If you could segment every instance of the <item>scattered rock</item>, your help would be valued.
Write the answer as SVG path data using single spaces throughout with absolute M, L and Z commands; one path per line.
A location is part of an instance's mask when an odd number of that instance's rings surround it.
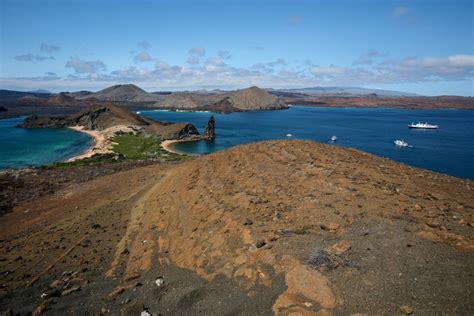
M 255 244 L 256 247 L 259 248 L 260 248 L 266 245 L 266 244 L 265 240 L 261 239 L 263 240 L 258 240 Z
M 416 204 L 413 206 L 413 210 L 416 211 L 421 211 L 422 209 L 422 207 L 420 205 Z
M 340 224 L 336 223 L 331 223 L 328 225 L 328 229 L 331 231 L 335 231 L 339 229 L 340 228 Z
M 121 254 L 124 255 L 128 255 L 130 253 L 128 249 L 126 247 L 122 252 Z
M 413 314 L 415 310 L 414 309 L 413 307 L 405 305 L 400 307 L 400 311 L 404 314 Z
M 126 289 L 122 286 L 118 286 L 120 287 L 115 288 L 113 291 L 108 294 L 109 299 L 110 298 L 113 298 L 118 295 L 124 292 L 125 290 Z
M 97 229 L 101 228 L 101 225 L 99 224 L 94 224 L 90 227 L 93 229 Z
M 328 226 L 324 224 L 320 224 L 320 228 L 323 230 L 328 231 L 329 229 L 329 227 Z
M 59 289 L 55 288 L 56 289 L 49 290 L 41 294 L 41 298 L 43 299 L 47 299 L 53 297 L 60 297 L 61 295 L 61 291 L 60 293 Z
M 315 249 L 310 255 L 307 261 L 307 263 L 310 267 L 315 268 L 319 268 L 323 267 L 328 269 L 331 270 L 337 267 L 339 265 L 338 264 L 335 259 L 336 259 L 335 256 L 327 252 L 326 250 L 322 249 Z
M 80 286 L 77 286 L 73 287 L 69 289 L 67 289 L 61 292 L 61 297 L 66 296 L 74 292 L 80 291 L 81 289 L 81 287 Z
M 340 255 L 348 251 L 351 247 L 350 243 L 346 240 L 343 240 L 327 248 L 327 250 L 328 252 L 336 255 Z
M 430 221 L 426 223 L 426 225 L 432 228 L 439 228 L 441 226 L 440 223 L 432 221 Z
M 142 275 L 138 274 L 134 274 L 129 276 L 127 276 L 124 280 L 127 282 L 138 278 Z
M 49 303 L 47 302 L 43 302 L 37 306 L 32 312 L 32 316 L 36 316 L 41 314 L 47 310 L 49 306 Z
M 49 287 L 52 288 L 58 288 L 63 285 L 63 281 L 59 280 L 54 280 L 50 285 Z
M 104 306 L 101 308 L 100 315 L 102 315 L 106 314 L 110 312 L 110 310 Z
M 162 287 L 160 286 L 164 285 L 165 282 L 163 277 L 161 276 L 159 277 L 155 280 L 155 284 L 159 287 Z
M 247 218 L 246 218 L 243 224 L 244 225 L 252 225 L 253 223 L 253 221 L 251 219 Z

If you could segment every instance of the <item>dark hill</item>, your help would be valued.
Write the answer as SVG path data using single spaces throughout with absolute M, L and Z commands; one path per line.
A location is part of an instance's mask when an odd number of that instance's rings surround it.
M 123 85 L 115 85 L 91 94 L 81 95 L 75 97 L 79 99 L 94 98 L 101 101 L 124 102 L 155 102 L 161 100 L 162 96 L 154 94 L 149 93 L 140 88 L 135 85 L 131 84 L 125 84 Z
M 204 93 L 182 92 L 172 93 L 156 105 L 163 108 L 180 108 L 221 112 L 247 111 L 256 110 L 279 109 L 287 108 L 287 105 L 264 90 L 254 86 L 249 88 L 229 92 L 214 94 L 216 93 Z

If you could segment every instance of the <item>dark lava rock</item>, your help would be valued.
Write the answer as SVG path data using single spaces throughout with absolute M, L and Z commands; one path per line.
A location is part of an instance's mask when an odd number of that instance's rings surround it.
M 253 223 L 253 221 L 251 219 L 247 218 L 246 218 L 243 224 L 244 225 L 252 225 Z
M 212 114 L 206 126 L 204 133 L 204 137 L 210 140 L 214 138 L 215 138 L 215 120 L 213 115 Z

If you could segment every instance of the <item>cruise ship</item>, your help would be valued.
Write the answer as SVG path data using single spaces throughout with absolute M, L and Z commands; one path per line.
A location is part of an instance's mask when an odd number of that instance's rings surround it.
M 416 124 L 412 122 L 409 126 L 408 124 L 408 128 L 426 129 L 437 129 L 440 127 L 437 125 L 435 125 L 427 123 L 416 123 Z

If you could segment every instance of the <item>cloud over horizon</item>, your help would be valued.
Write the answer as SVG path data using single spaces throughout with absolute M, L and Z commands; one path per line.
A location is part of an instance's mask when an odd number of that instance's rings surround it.
M 96 74 L 106 69 L 106 67 L 104 63 L 100 60 L 90 61 L 86 61 L 81 59 L 77 57 L 70 57 L 70 58 L 66 64 L 65 67 L 74 69 L 74 70 L 76 74 Z
M 188 53 L 187 63 L 192 65 L 196 65 L 200 63 L 201 57 L 205 56 L 206 52 L 207 51 L 203 48 L 199 47 L 194 47 L 189 50 Z
M 45 56 L 36 54 L 28 53 L 26 54 L 18 55 L 14 57 L 15 60 L 23 62 L 30 62 L 35 63 L 44 61 L 49 60 L 55 60 L 55 57 L 51 56 Z
M 43 43 L 41 43 L 40 47 L 40 51 L 42 52 L 49 53 L 53 53 L 58 51 L 62 48 L 56 45 L 49 44 Z
M 135 62 L 139 62 L 142 63 L 147 62 L 153 60 L 153 59 L 149 53 L 145 51 L 144 51 L 142 52 L 141 52 L 136 55 L 135 54 L 134 60 Z
M 189 65 L 189 57 L 184 64 L 172 64 L 162 60 L 158 60 L 151 66 L 143 67 L 129 66 L 122 69 L 117 69 L 107 72 L 107 68 L 104 62 L 100 60 L 84 60 L 76 56 L 69 59 L 64 67 L 72 69 L 73 73 L 65 77 L 58 76 L 53 72 L 47 72 L 44 76 L 13 78 L 2 78 L 1 82 L 23 82 L 27 81 L 36 82 L 44 80 L 50 83 L 56 81 L 59 86 L 73 86 L 73 81 L 77 84 L 81 82 L 93 81 L 96 86 L 101 87 L 117 83 L 129 82 L 148 87 L 152 86 L 163 89 L 172 88 L 190 88 L 213 87 L 239 88 L 254 85 L 278 88 L 304 87 L 322 85 L 351 85 L 392 84 L 411 82 L 415 83 L 424 82 L 471 80 L 474 78 L 474 55 L 467 54 L 451 55 L 443 57 L 406 57 L 402 59 L 385 59 L 376 63 L 373 58 L 385 55 L 373 50 L 360 56 L 358 63 L 354 63 L 350 66 L 343 66 L 334 64 L 326 65 L 319 65 L 306 62 L 297 64 L 288 62 L 282 58 L 273 61 L 254 64 L 247 67 L 236 67 L 228 64 L 220 57 L 228 57 L 229 53 L 219 53 L 215 56 L 210 56 L 201 63 Z M 194 48 L 188 52 L 190 56 L 205 57 L 205 49 L 198 49 Z M 143 60 L 149 61 L 149 55 L 144 55 Z

